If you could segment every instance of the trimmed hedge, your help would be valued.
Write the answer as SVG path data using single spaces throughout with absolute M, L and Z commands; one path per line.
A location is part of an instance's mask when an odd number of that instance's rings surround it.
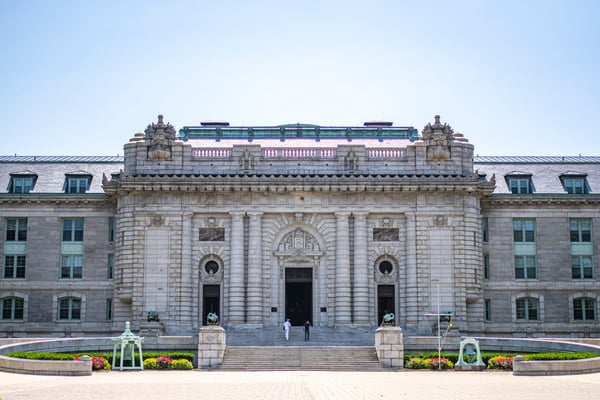
M 108 365 L 108 368 L 104 367 L 104 369 L 110 369 L 110 364 L 113 358 L 113 353 L 89 352 L 82 352 L 75 354 L 45 352 L 16 352 L 5 355 L 8 357 L 34 360 L 71 361 L 85 355 L 89 356 L 93 359 L 102 357 L 105 361 L 104 366 Z M 148 361 L 149 365 L 148 369 L 157 369 L 152 364 L 156 364 L 156 358 L 161 357 L 167 357 L 171 359 L 177 368 L 171 367 L 173 369 L 193 369 L 192 363 L 194 358 L 194 354 L 187 352 L 143 352 L 144 362 L 144 369 L 148 359 L 154 361 Z M 120 353 L 116 353 L 115 365 L 120 365 Z M 135 353 L 135 359 L 139 361 L 139 353 Z

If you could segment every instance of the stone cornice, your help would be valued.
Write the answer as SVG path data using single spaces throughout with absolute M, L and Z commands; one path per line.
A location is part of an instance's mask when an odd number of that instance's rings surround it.
M 0 194 L 0 204 L 83 204 L 113 203 L 113 201 L 105 193 L 81 194 L 58 194 L 44 193 L 42 194 L 31 193 L 27 194 Z
M 600 205 L 600 195 L 594 194 L 581 195 L 561 194 L 517 195 L 511 194 L 504 194 L 500 195 L 492 195 L 483 199 L 482 200 L 482 207 L 515 206 L 532 205 L 536 206 L 547 205 L 545 206 L 584 205 Z
M 253 192 L 355 192 L 359 191 L 376 192 L 390 191 L 399 192 L 435 191 L 446 192 L 459 192 L 476 193 L 487 196 L 493 191 L 493 186 L 477 177 L 469 177 L 457 175 L 343 175 L 313 174 L 291 175 L 216 175 L 148 175 L 126 176 L 120 179 L 118 183 L 112 181 L 104 187 L 107 193 L 120 193 L 154 191 L 213 192 L 234 192 L 238 191 Z

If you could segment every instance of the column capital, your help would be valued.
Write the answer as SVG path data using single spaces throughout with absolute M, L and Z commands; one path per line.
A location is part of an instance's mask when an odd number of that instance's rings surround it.
M 367 211 L 355 211 L 351 214 L 356 218 L 361 219 L 365 219 L 369 214 L 369 212 Z
M 264 213 L 263 211 L 251 211 L 247 212 L 247 214 L 250 218 L 255 219 L 260 217 L 265 214 Z
M 246 213 L 242 211 L 230 211 L 229 213 L 232 218 L 242 218 L 244 217 Z

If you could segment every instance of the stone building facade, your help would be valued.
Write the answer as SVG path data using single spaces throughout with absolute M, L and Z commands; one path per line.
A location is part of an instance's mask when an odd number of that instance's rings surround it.
M 474 157 L 474 146 L 437 117 L 419 132 L 411 127 L 396 127 L 386 122 L 365 123 L 363 127 L 326 127 L 296 124 L 271 127 L 232 127 L 225 123 L 207 123 L 177 131 L 161 117 L 124 145 L 124 157 L 84 157 L 64 158 L 0 157 L 0 184 L 7 192 L 0 195 L 0 222 L 3 228 L 0 336 L 81 335 L 111 334 L 120 331 L 124 321 L 132 321 L 133 328 L 171 335 L 196 333 L 210 312 L 218 314 L 224 327 L 263 328 L 277 326 L 287 317 L 297 326 L 310 319 L 315 327 L 376 328 L 386 313 L 395 313 L 396 321 L 408 335 L 431 335 L 437 327 L 437 314 L 451 315 L 453 328 L 462 334 L 530 336 L 600 336 L 596 305 L 600 299 L 596 257 L 600 245 L 592 227 L 598 224 L 600 198 L 595 193 L 600 184 L 600 157 L 543 158 L 529 157 Z M 158 312 L 159 321 L 147 321 L 148 311 Z

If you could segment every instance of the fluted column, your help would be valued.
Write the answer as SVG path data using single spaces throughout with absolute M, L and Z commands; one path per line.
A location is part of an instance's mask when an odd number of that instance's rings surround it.
M 351 323 L 351 296 L 350 271 L 349 213 L 345 212 L 336 213 L 336 262 L 335 285 L 335 325 L 346 325 Z
M 245 298 L 244 283 L 244 213 L 240 212 L 231 212 L 231 250 L 229 272 L 229 291 L 228 295 L 229 303 L 229 314 L 227 319 L 229 323 L 245 323 L 245 311 L 244 302 Z
M 260 324 L 263 322 L 263 296 L 262 249 L 262 241 L 261 212 L 248 213 L 249 217 L 248 260 L 248 277 L 247 300 L 247 323 Z
M 366 218 L 368 213 L 353 213 L 354 217 L 354 273 L 353 296 L 353 310 L 354 316 L 353 320 L 354 324 L 368 324 L 370 320 L 369 315 L 369 305 L 368 262 L 367 250 L 368 240 L 367 225 Z

